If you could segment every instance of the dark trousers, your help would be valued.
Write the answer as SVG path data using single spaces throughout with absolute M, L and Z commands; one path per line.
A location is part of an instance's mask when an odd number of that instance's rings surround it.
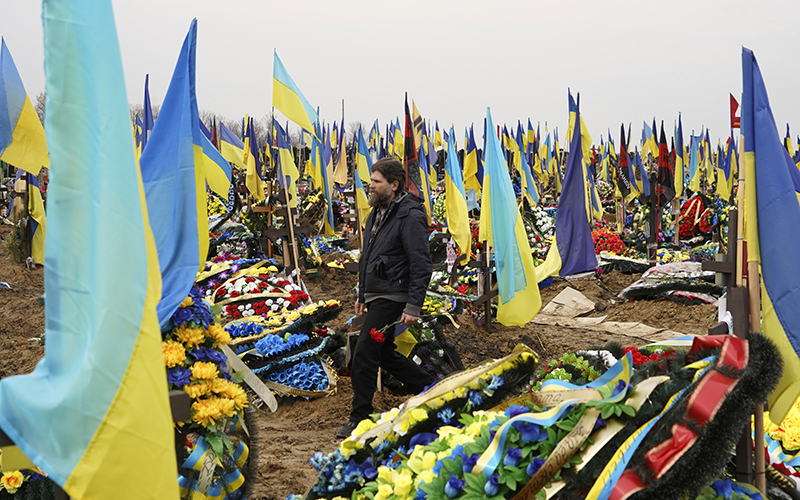
M 403 311 L 405 304 L 385 299 L 377 299 L 367 304 L 367 313 L 353 355 L 351 373 L 353 393 L 353 405 L 350 421 L 359 421 L 369 417 L 373 411 L 372 400 L 377 384 L 377 374 L 380 366 L 400 381 L 410 390 L 415 393 L 421 392 L 425 387 L 434 383 L 436 379 L 430 374 L 411 360 L 397 352 L 394 337 L 396 325 L 389 328 L 384 334 L 385 340 L 381 343 L 374 341 L 370 334 L 372 328 L 379 330 L 398 320 Z

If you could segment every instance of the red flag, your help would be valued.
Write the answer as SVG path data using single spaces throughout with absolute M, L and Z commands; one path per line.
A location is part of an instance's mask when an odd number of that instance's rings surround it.
M 665 205 L 671 201 L 675 196 L 674 179 L 674 169 L 673 164 L 670 160 L 671 156 L 666 140 L 663 121 L 662 121 L 660 133 L 658 165 L 656 184 L 656 190 L 660 193 L 659 202 L 661 205 Z
M 423 188 L 417 151 L 414 139 L 413 130 L 414 130 L 407 100 L 407 95 L 406 93 L 405 104 L 405 132 L 404 155 L 404 160 L 406 171 L 406 187 L 407 191 L 424 201 Z
M 735 98 L 731 93 L 730 96 L 730 112 L 731 128 L 740 128 L 740 117 L 736 117 L 736 112 L 739 108 L 739 104 Z

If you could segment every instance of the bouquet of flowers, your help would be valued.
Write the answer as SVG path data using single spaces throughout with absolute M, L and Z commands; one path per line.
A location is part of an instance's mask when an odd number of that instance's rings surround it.
M 622 255 L 626 247 L 617 233 L 612 232 L 606 228 L 592 230 L 592 236 L 596 254 L 599 254 L 604 251 L 618 255 Z

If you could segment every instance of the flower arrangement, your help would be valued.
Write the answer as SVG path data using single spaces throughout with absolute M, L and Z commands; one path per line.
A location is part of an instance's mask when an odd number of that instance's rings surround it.
M 612 232 L 606 228 L 592 230 L 592 236 L 596 254 L 598 254 L 604 251 L 618 255 L 622 255 L 626 247 L 617 233 Z
M 582 356 L 571 353 L 566 353 L 559 358 L 550 361 L 543 370 L 537 372 L 536 376 L 536 380 L 532 387 L 534 391 L 539 390 L 543 382 L 547 380 L 554 379 L 569 382 L 577 383 L 579 377 L 580 381 L 590 382 L 600 377 L 600 372 L 586 359 Z M 574 375 L 576 380 L 572 380 Z
M 446 195 L 444 191 L 441 191 L 435 198 L 433 202 L 432 209 L 432 214 L 433 220 L 437 223 L 442 225 L 446 225 L 446 218 L 445 201 Z
M 231 338 L 227 331 L 215 322 L 208 304 L 197 289 L 192 289 L 189 296 L 181 304 L 169 321 L 163 337 L 162 348 L 170 389 L 184 390 L 193 400 L 191 412 L 190 428 L 200 428 L 220 441 L 224 441 L 224 429 L 231 424 L 231 419 L 248 405 L 247 397 L 243 389 L 236 383 L 227 365 L 227 359 L 219 347 L 229 343 Z M 217 455 L 222 455 L 221 445 Z
M 226 215 L 228 211 L 228 208 L 221 200 L 216 194 L 210 194 L 207 198 L 207 208 L 208 216 L 211 217 L 217 216 Z

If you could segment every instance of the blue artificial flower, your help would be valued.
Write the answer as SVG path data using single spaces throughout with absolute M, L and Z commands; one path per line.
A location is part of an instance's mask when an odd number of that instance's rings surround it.
M 516 466 L 520 463 L 522 456 L 522 450 L 518 448 L 509 448 L 504 458 L 503 462 L 505 466 Z
M 181 367 L 179 366 L 175 366 L 167 371 L 168 378 L 168 382 L 178 387 L 182 387 L 190 383 L 191 371 L 190 369 Z
M 375 449 L 375 453 L 380 456 L 385 450 L 391 446 L 391 444 L 388 440 L 384 439 L 378 445 Z
M 449 425 L 452 420 L 454 419 L 455 415 L 454 411 L 450 408 L 444 408 L 443 410 L 437 413 L 437 415 L 445 425 Z
M 464 458 L 462 464 L 465 473 L 470 473 L 476 464 L 481 455 L 476 453 L 471 455 Z
M 321 451 L 316 451 L 308 462 L 317 470 L 315 471 L 320 472 L 324 466 L 328 463 L 328 457 L 324 455 Z
M 433 474 L 438 477 L 440 474 L 440 472 L 443 467 L 443 462 L 441 459 L 437 459 L 432 470 Z
M 476 391 L 471 391 L 469 394 L 469 400 L 473 407 L 479 407 L 483 402 L 483 397 L 480 392 Z
M 351 459 L 347 464 L 344 470 L 343 477 L 343 483 L 351 483 L 355 482 L 362 476 L 362 472 L 360 467 L 355 461 Z
M 171 319 L 174 324 L 174 328 L 180 326 L 184 324 L 192 318 L 193 312 L 191 307 L 185 307 L 183 308 L 178 308 L 173 315 Z
M 728 478 L 729 479 L 719 480 L 715 481 L 711 486 L 714 490 L 718 496 L 722 496 L 724 498 L 732 498 L 732 492 L 733 494 L 732 485 L 732 481 Z
M 504 383 L 504 379 L 500 376 L 496 374 L 493 374 L 492 377 L 491 381 L 487 388 L 489 390 L 494 391 L 501 387 Z
M 534 458 L 532 462 L 528 465 L 526 471 L 529 477 L 533 477 L 536 473 L 542 466 L 545 462 L 545 460 L 541 458 Z
M 605 420 L 598 416 L 596 421 L 595 422 L 592 432 L 596 432 L 595 431 L 605 427 L 607 424 Z
M 417 445 L 424 446 L 434 441 L 438 437 L 437 434 L 428 432 L 419 432 L 410 440 L 409 444 L 409 448 L 412 449 Z
M 500 484 L 499 479 L 499 475 L 493 474 L 488 477 L 484 487 L 484 491 L 487 496 L 492 497 L 497 495 L 499 491 Z
M 628 386 L 625 380 L 619 380 L 617 385 L 614 388 L 612 392 L 612 397 L 617 395 L 624 391 L 626 391 Z
M 547 432 L 543 427 L 538 424 L 530 422 L 516 422 L 512 425 L 520 431 L 522 440 L 524 444 L 539 442 L 547 439 Z
M 373 466 L 373 462 L 372 457 L 368 457 L 361 466 L 362 473 L 367 480 L 372 480 L 376 478 L 378 473 L 377 468 Z
M 465 486 L 465 481 L 457 477 L 454 473 L 450 473 L 450 477 L 448 481 L 445 486 L 444 491 L 448 498 L 453 498 L 457 496 Z
M 516 405 L 511 405 L 506 409 L 504 413 L 506 417 L 511 418 L 517 415 L 524 413 L 528 413 L 531 411 L 527 407 Z

